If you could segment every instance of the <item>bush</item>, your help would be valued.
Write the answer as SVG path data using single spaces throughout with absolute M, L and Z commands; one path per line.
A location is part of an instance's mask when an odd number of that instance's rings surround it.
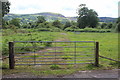
M 107 32 L 111 32 L 111 29 L 103 29 L 91 28 L 78 29 L 73 29 L 70 27 L 68 28 L 66 28 L 65 31 L 76 32 L 98 32 L 102 33 Z
M 63 31 L 59 28 L 51 28 L 50 31 L 53 32 L 58 32 Z
M 73 32 L 75 30 L 70 27 L 67 28 L 64 30 L 67 31 Z
M 39 28 L 38 31 L 50 31 L 50 29 L 48 28 Z

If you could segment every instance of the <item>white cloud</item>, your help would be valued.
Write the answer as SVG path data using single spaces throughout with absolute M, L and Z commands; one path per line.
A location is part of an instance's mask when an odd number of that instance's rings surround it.
M 118 0 L 8 0 L 11 2 L 11 6 L 10 6 L 11 8 L 10 13 L 25 14 L 33 13 L 48 12 L 53 12 L 60 13 L 66 16 L 77 16 L 76 11 L 79 5 L 83 3 L 83 4 L 87 4 L 85 5 L 89 7 L 87 8 L 94 9 L 99 15 L 100 16 L 105 17 L 103 16 L 110 17 L 117 17 L 118 15 Z

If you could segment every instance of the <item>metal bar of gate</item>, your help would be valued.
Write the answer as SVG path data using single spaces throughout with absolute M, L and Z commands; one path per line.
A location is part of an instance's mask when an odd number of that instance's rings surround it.
M 14 41 L 15 43 L 18 42 L 27 43 L 25 42 L 29 43 L 27 42 L 31 43 L 33 42 L 44 43 L 48 42 L 57 43 L 61 42 L 70 43 L 79 42 L 92 43 L 96 41 Z
M 75 48 L 74 56 L 75 58 L 74 59 L 76 65 L 76 42 L 74 42 Z
M 90 57 L 89 55 L 94 55 L 94 54 L 77 54 L 77 53 L 81 53 L 84 52 L 84 53 L 93 52 L 93 51 L 90 51 L 91 48 L 92 48 L 92 50 L 95 50 L 93 49 L 94 48 L 94 46 L 77 46 L 77 43 L 79 43 L 82 42 L 83 43 L 84 42 L 84 43 L 95 43 L 95 41 L 14 41 L 15 43 L 19 43 L 20 42 L 20 43 L 34 43 L 37 42 L 37 43 L 49 43 L 49 42 L 56 43 L 54 44 L 55 47 L 54 48 L 56 49 L 54 50 L 55 52 L 47 52 L 46 50 L 45 52 L 35 52 L 35 50 L 33 52 L 16 52 L 17 54 L 15 56 L 32 56 L 32 55 L 24 54 L 24 55 L 22 55 L 22 53 L 33 53 L 34 54 L 33 56 L 35 57 L 31 58 L 32 59 L 34 60 L 34 65 L 49 65 L 49 64 L 47 64 L 47 63 L 43 64 L 41 63 L 41 64 L 37 63 L 37 62 L 51 62 L 51 61 L 46 61 L 44 60 L 44 61 L 38 61 L 36 59 L 47 59 L 48 60 L 48 59 L 53 59 L 54 58 L 55 61 L 52 61 L 52 62 L 57 62 L 58 61 L 58 59 L 62 59 L 62 58 L 59 58 L 60 56 L 71 56 L 70 58 L 74 60 L 65 60 L 65 59 L 63 59 L 64 61 L 67 62 L 67 61 L 73 61 L 73 63 L 57 63 L 59 65 L 60 64 L 60 65 L 65 65 L 65 64 L 82 64 L 82 63 L 79 63 L 77 61 L 93 61 L 93 60 L 90 60 L 90 59 L 86 60 L 84 59 L 84 60 L 77 60 L 78 58 L 83 58 L 83 57 L 80 57 L 81 55 L 86 55 L 86 56 L 89 56 L 89 58 L 92 58 L 92 57 Z M 63 52 L 59 51 L 59 52 L 57 52 L 57 48 L 71 48 L 72 47 L 73 48 L 73 51 L 72 52 L 65 52 L 63 51 Z M 73 43 L 74 46 L 61 46 L 59 47 L 59 45 L 57 45 L 57 43 L 63 43 L 64 42 L 64 43 Z M 78 50 L 78 48 L 89 48 L 88 50 L 89 50 L 89 51 L 77 51 Z M 54 53 L 54 54 L 49 54 L 47 55 L 47 54 L 43 54 L 43 55 L 37 55 L 37 58 L 35 53 Z M 64 52 L 64 53 L 74 53 L 74 54 L 68 54 L 67 55 L 65 54 L 63 55 L 61 54 L 60 55 L 59 54 L 57 55 L 57 53 L 63 53 Z M 32 64 L 16 64 L 16 65 L 32 65 Z M 16 61 L 16 62 L 26 62 L 26 61 Z M 40 56 L 46 56 L 46 58 L 45 57 L 42 57 L 40 58 Z M 29 46 L 34 48 L 34 46 Z M 52 56 L 47 58 L 47 56 Z M 19 59 L 19 58 L 15 58 L 15 59 Z M 25 58 L 21 58 L 21 59 L 25 59 Z M 28 62 L 32 62 L 32 61 L 28 61 Z M 50 47 L 47 47 L 47 48 L 50 48 Z M 84 57 L 84 58 L 87 58 L 87 57 Z M 89 62 L 89 63 L 92 63 L 92 62 Z M 19 53 L 20 55 L 18 55 Z M 41 47 L 41 46 L 38 46 Z M 86 63 L 86 62 L 83 62 Z M 53 57 L 53 56 L 55 56 Z M 28 59 L 26 58 L 26 59 Z M 35 46 L 36 47 L 36 46 Z M 17 47 L 16 48 L 17 48 Z M 19 47 L 18 48 L 19 48 Z M 53 47 L 52 47 L 53 48 Z M 89 47 L 90 47 L 90 48 Z M 20 53 L 21 53 L 21 54 Z M 39 58 L 38 57 L 39 57 Z M 71 57 L 72 57 L 72 58 Z M 29 58 L 30 59 L 30 58 Z M 60 60 L 61 61 L 61 60 Z M 56 64 L 56 63 L 55 63 Z M 88 63 L 87 64 L 88 64 Z M 51 64 L 50 65 L 51 65 Z

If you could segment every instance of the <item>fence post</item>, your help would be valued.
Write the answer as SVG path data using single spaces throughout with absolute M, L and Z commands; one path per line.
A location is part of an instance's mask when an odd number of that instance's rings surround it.
M 9 42 L 9 67 L 10 69 L 14 69 L 15 62 L 14 59 L 14 42 Z
M 95 49 L 95 66 L 99 67 L 99 42 L 96 42 Z

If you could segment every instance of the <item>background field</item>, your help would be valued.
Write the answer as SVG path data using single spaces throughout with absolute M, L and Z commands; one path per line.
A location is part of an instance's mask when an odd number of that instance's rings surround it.
M 3 56 L 8 56 L 8 42 L 13 41 L 32 41 L 54 41 L 58 40 L 69 41 L 98 41 L 100 44 L 100 55 L 111 58 L 117 60 L 118 60 L 118 33 L 92 33 L 76 32 L 39 32 L 41 31 L 34 32 L 34 30 L 18 30 L 16 34 L 14 31 L 7 29 L 9 30 L 3 30 L 3 34 L 2 39 L 3 44 L 2 48 Z M 3 68 L 7 68 L 7 69 L 3 70 L 3 75 L 5 74 L 9 74 L 23 71 L 23 69 L 26 69 L 25 72 L 32 72 L 34 74 L 40 75 L 39 73 L 41 73 L 41 75 L 55 74 L 65 74 L 72 73 L 78 70 L 82 70 L 97 69 L 107 69 L 118 68 L 118 64 L 116 62 L 108 60 L 101 58 L 100 59 L 100 67 L 95 67 L 91 65 L 77 65 L 77 69 L 75 66 L 76 65 L 59 66 L 60 65 L 56 66 L 61 68 L 63 69 L 51 70 L 51 66 L 53 67 L 57 67 L 53 65 L 48 66 L 38 67 L 35 69 L 34 67 L 36 66 L 17 66 L 15 70 L 7 70 L 9 68 L 8 65 L 8 59 L 4 60 L 3 63 Z M 44 44 L 44 46 L 47 46 L 47 44 Z M 22 45 L 17 45 L 20 46 Z M 38 70 L 39 69 L 41 70 Z

